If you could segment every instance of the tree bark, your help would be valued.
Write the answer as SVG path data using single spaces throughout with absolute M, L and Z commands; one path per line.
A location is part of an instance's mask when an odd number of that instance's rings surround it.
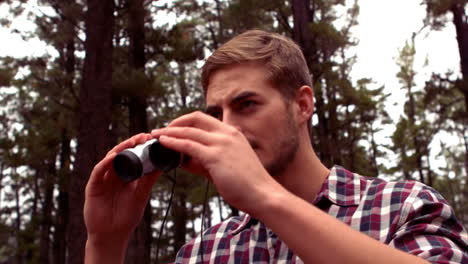
M 321 161 L 327 166 L 331 166 L 334 165 L 333 157 L 329 143 L 330 120 L 326 117 L 324 112 L 325 104 L 323 97 L 323 91 L 320 91 L 320 85 L 315 85 L 320 79 L 321 72 L 317 65 L 320 65 L 318 59 L 318 51 L 315 42 L 315 35 L 309 30 L 310 24 L 314 22 L 314 10 L 311 6 L 311 0 L 292 0 L 292 8 L 294 28 L 293 29 L 293 40 L 301 46 L 303 52 L 310 71 L 312 73 L 315 93 L 315 106 L 319 122 L 318 123 L 318 129 L 314 130 L 317 133 L 318 145 L 317 151 Z
M 145 12 L 143 4 L 144 0 L 128 0 L 129 12 L 129 19 L 128 23 L 129 27 L 128 29 L 130 42 L 129 53 L 129 66 L 132 71 L 139 71 L 144 73 L 146 61 L 145 56 L 145 41 L 144 24 Z M 139 91 L 137 87 L 130 97 L 129 110 L 130 127 L 129 131 L 131 135 L 142 132 L 148 132 L 147 119 L 147 115 L 146 111 L 147 107 L 146 95 Z
M 453 14 L 453 23 L 456 29 L 457 39 L 460 57 L 461 70 L 462 72 L 464 83 L 463 87 L 463 91 L 465 98 L 468 97 L 468 83 L 467 85 L 468 79 L 468 23 L 467 16 L 465 12 L 466 4 L 461 1 L 453 1 L 455 2 L 452 7 L 451 10 Z M 468 103 L 466 106 L 468 110 Z
M 23 259 L 21 247 L 21 229 L 22 223 L 21 219 L 20 200 L 20 196 L 19 191 L 20 187 L 19 178 L 17 178 L 16 183 L 15 183 L 13 187 L 15 192 L 15 211 L 16 215 L 15 222 L 16 247 L 16 252 L 15 256 L 16 260 L 16 263 L 19 264 L 23 263 Z M 16 168 L 12 168 L 12 176 L 17 177 L 16 172 Z
M 45 187 L 44 198 L 42 209 L 41 221 L 40 230 L 40 242 L 39 259 L 39 263 L 50 263 L 49 257 L 51 240 L 50 239 L 50 235 L 52 223 L 53 194 L 54 189 L 54 185 L 53 178 L 56 174 L 55 161 L 55 154 L 54 157 L 48 160 L 47 169 L 45 172 L 44 183 Z
M 313 17 L 311 17 L 310 0 L 292 0 L 293 21 L 294 25 L 293 32 L 293 39 L 302 47 L 304 55 L 309 66 L 315 61 L 313 54 L 316 49 L 314 47 L 313 35 L 309 29 L 309 23 L 313 23 Z
M 56 181 L 58 191 L 57 204 L 57 211 L 55 221 L 55 227 L 53 247 L 53 252 L 54 264 L 66 263 L 67 249 L 68 242 L 66 237 L 68 224 L 69 204 L 69 194 L 68 192 L 70 176 L 71 150 L 70 146 L 71 140 L 67 126 L 69 124 L 64 124 L 64 127 L 61 132 L 61 149 L 59 159 L 59 172 Z M 68 33 L 65 37 L 67 38 L 63 53 L 61 55 L 63 58 L 62 63 L 66 73 L 65 84 L 65 88 L 71 91 L 74 89 L 74 83 L 76 66 L 75 45 L 76 34 L 75 25 L 76 21 L 67 21 Z M 70 0 L 68 4 L 70 4 L 75 0 Z
M 413 92 L 412 94 L 413 77 L 407 83 L 408 87 L 409 107 L 409 111 L 408 116 L 410 123 L 410 130 L 415 150 L 416 160 L 416 164 L 419 176 L 420 182 L 425 183 L 425 176 L 423 171 L 422 154 L 423 156 L 420 142 L 419 137 L 420 132 L 416 129 L 416 107 Z
M 464 1 L 454 1 L 451 11 L 453 15 L 453 23 L 455 27 L 457 36 L 457 41 L 459 50 L 461 71 L 462 71 L 462 81 L 459 85 L 459 89 L 460 89 L 464 96 L 465 102 L 465 110 L 466 114 L 463 123 L 465 130 L 468 126 L 468 20 L 467 15 L 465 12 L 467 3 Z M 468 176 L 468 148 L 466 145 L 467 137 L 464 133 L 465 149 L 465 172 Z M 465 189 L 468 194 L 468 181 L 466 181 Z
M 0 208 L 2 208 L 2 203 L 1 203 L 3 199 L 2 194 L 3 187 L 2 185 L 4 174 L 3 175 L 4 169 L 4 163 L 1 163 L 0 166 Z
M 129 53 L 129 65 L 132 72 L 144 72 L 146 62 L 145 55 L 145 41 L 144 24 L 145 12 L 143 4 L 143 0 L 128 0 L 127 2 L 129 9 L 128 30 L 130 42 Z M 147 203 L 145 210 L 144 217 L 135 230 L 129 242 L 125 263 L 150 263 L 152 235 L 151 227 L 152 217 L 152 212 L 150 202 Z M 146 95 L 136 88 L 134 93 L 129 96 L 129 132 L 131 136 L 142 132 L 148 132 L 147 117 L 146 111 L 147 107 Z
M 172 207 L 172 212 L 174 224 L 173 228 L 174 236 L 174 241 L 173 245 L 174 249 L 174 252 L 178 252 L 181 247 L 185 244 L 186 235 L 187 231 L 186 226 L 188 219 L 186 199 L 187 199 L 185 191 L 181 191 L 183 192 L 176 193 L 174 201 Z M 180 186 L 180 182 L 178 182 L 179 187 Z M 187 190 L 184 187 L 183 190 Z
M 83 218 L 84 192 L 86 184 L 93 167 L 102 159 L 110 147 L 107 135 L 111 118 L 112 62 L 113 44 L 112 44 L 114 21 L 114 0 L 88 0 L 85 18 L 86 33 L 85 50 L 86 54 L 84 64 L 80 94 L 78 143 L 74 177 L 70 179 L 69 199 L 69 223 L 67 235 L 68 239 L 68 264 L 83 263 L 86 238 L 86 230 Z
M 53 248 L 54 264 L 58 264 L 65 263 L 66 259 L 67 241 L 66 236 L 66 232 L 68 224 L 69 205 L 68 192 L 68 176 L 70 173 L 70 155 L 71 157 L 70 140 L 67 130 L 63 129 L 62 136 L 60 158 L 60 169 L 57 180 L 58 190 L 57 204 L 58 206 L 56 216 Z

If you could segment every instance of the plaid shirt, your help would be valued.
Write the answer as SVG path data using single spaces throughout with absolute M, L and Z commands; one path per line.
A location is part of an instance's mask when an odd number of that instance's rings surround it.
M 413 181 L 399 182 L 387 182 L 381 179 L 364 177 L 350 172 L 336 165 L 331 171 L 329 176 L 312 204 L 355 229 L 377 240 L 390 246 L 420 257 L 432 263 L 468 263 L 468 236 L 466 231 L 455 217 L 452 209 L 440 194 L 431 188 L 418 182 Z M 202 237 L 198 237 L 181 248 L 176 257 L 176 263 L 303 263 L 271 229 L 248 215 L 233 217 L 206 230 Z M 200 247 L 200 242 L 203 238 L 203 247 Z

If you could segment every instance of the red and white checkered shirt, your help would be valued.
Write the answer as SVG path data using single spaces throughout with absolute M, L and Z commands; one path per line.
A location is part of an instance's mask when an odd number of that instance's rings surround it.
M 336 165 L 324 183 L 313 204 L 324 211 L 355 229 L 381 242 L 390 246 L 420 257 L 432 263 L 468 263 L 468 236 L 466 231 L 455 217 L 452 209 L 440 194 L 430 187 L 415 181 L 395 182 L 387 182 L 381 179 L 361 176 L 348 171 Z M 181 248 L 176 257 L 176 263 L 303 263 L 299 257 L 292 252 L 267 226 L 248 215 L 233 217 L 208 229 L 203 235 L 196 238 Z M 199 245 L 203 239 L 203 248 Z

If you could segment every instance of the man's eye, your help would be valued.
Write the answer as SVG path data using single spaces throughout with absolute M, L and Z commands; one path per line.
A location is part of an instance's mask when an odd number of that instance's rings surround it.
M 208 113 L 209 115 L 219 120 L 221 120 L 222 116 L 222 113 L 218 111 L 214 111 L 216 112 L 212 112 Z
M 247 100 L 246 101 L 242 101 L 240 104 L 240 108 L 243 109 L 247 109 L 252 107 L 256 105 L 256 102 L 255 101 Z

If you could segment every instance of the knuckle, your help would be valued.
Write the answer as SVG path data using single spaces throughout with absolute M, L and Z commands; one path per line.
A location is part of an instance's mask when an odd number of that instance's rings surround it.
M 200 111 L 196 111 L 192 113 L 193 121 L 197 122 L 195 121 L 202 119 L 204 117 L 204 113 L 203 113 Z
M 195 115 L 198 117 L 204 116 L 205 115 L 202 111 L 198 110 L 194 112 L 194 116 Z
M 193 147 L 191 143 L 186 140 L 181 140 L 180 143 L 180 147 L 183 149 L 185 149 L 189 151 L 193 149 Z
M 223 156 L 225 154 L 223 149 L 221 148 L 216 148 L 213 150 L 212 157 L 214 159 L 216 159 Z
M 227 132 L 227 134 L 231 137 L 237 137 L 241 134 L 240 130 L 235 127 L 231 126 L 229 126 Z

